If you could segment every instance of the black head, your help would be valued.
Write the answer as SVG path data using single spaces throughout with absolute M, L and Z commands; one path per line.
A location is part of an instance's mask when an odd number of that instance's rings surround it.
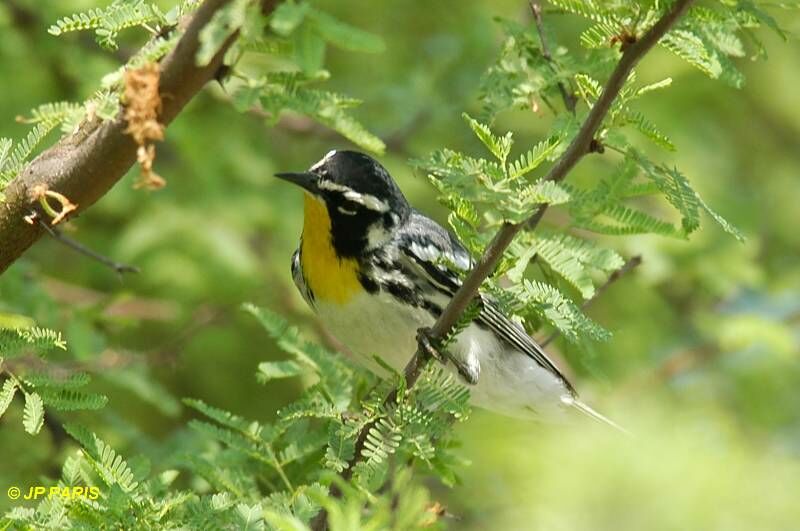
M 357 256 L 366 250 L 374 249 L 390 238 L 394 229 L 409 216 L 410 210 L 408 203 L 397 185 L 384 167 L 370 156 L 359 152 L 333 150 L 304 173 L 280 173 L 275 176 L 301 186 L 310 196 L 324 205 L 330 220 L 330 228 L 333 245 L 340 256 Z M 306 207 L 306 224 L 309 222 L 309 203 Z

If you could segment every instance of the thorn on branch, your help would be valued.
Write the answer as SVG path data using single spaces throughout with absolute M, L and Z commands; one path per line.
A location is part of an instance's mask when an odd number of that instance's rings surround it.
M 603 154 L 605 151 L 605 147 L 601 140 L 593 138 L 589 144 L 588 153 L 594 153 Z
M 112 269 L 121 275 L 128 273 L 139 273 L 140 269 L 135 266 L 117 262 L 105 256 L 66 236 L 56 229 L 51 227 L 46 223 L 39 219 L 38 222 L 51 237 L 73 250 L 98 262 Z
M 228 78 L 232 71 L 232 69 L 228 64 L 222 63 L 219 67 L 214 74 L 214 80 L 218 82 L 220 86 L 224 88 L 223 85 L 224 81 Z
M 623 54 L 629 47 L 637 42 L 637 36 L 633 33 L 626 30 L 621 33 L 611 38 L 610 45 L 612 48 L 616 43 L 620 43 L 620 50 Z

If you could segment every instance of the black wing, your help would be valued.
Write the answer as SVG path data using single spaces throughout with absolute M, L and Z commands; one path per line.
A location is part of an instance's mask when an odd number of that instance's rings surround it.
M 474 264 L 470 255 L 454 235 L 429 218 L 413 210 L 409 220 L 398 232 L 398 246 L 403 256 L 409 259 L 428 280 L 436 290 L 450 298 L 461 285 L 460 277 L 449 267 L 454 267 L 464 271 L 470 270 Z M 574 390 L 571 384 L 538 344 L 533 340 L 521 326 L 507 317 L 487 295 L 480 294 L 481 310 L 476 322 L 488 328 L 509 345 L 529 356 L 539 365 L 557 376 L 574 395 Z

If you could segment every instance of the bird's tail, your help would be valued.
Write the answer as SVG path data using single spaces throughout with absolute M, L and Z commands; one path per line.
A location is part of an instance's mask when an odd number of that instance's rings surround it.
M 565 404 L 573 407 L 583 414 L 601 423 L 608 425 L 626 435 L 631 436 L 632 434 L 627 430 L 618 424 L 595 410 L 575 397 L 563 397 L 562 400 Z

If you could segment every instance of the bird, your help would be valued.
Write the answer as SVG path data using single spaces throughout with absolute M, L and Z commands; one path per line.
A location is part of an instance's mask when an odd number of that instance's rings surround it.
M 368 154 L 348 150 L 331 150 L 305 172 L 276 173 L 277 177 L 303 189 L 303 226 L 299 246 L 292 256 L 291 269 L 294 284 L 327 331 L 377 374 L 383 371 L 374 358 L 375 355 L 400 373 L 417 348 L 417 331 L 432 326 L 460 286 L 462 276 L 474 266 L 474 259 L 453 233 L 412 207 L 389 172 Z M 540 420 L 564 419 L 571 408 L 620 429 L 618 425 L 582 402 L 572 384 L 539 344 L 519 324 L 507 316 L 489 295 L 479 292 L 477 316 L 448 343 L 446 355 L 447 368 L 469 388 L 472 405 L 510 416 Z

